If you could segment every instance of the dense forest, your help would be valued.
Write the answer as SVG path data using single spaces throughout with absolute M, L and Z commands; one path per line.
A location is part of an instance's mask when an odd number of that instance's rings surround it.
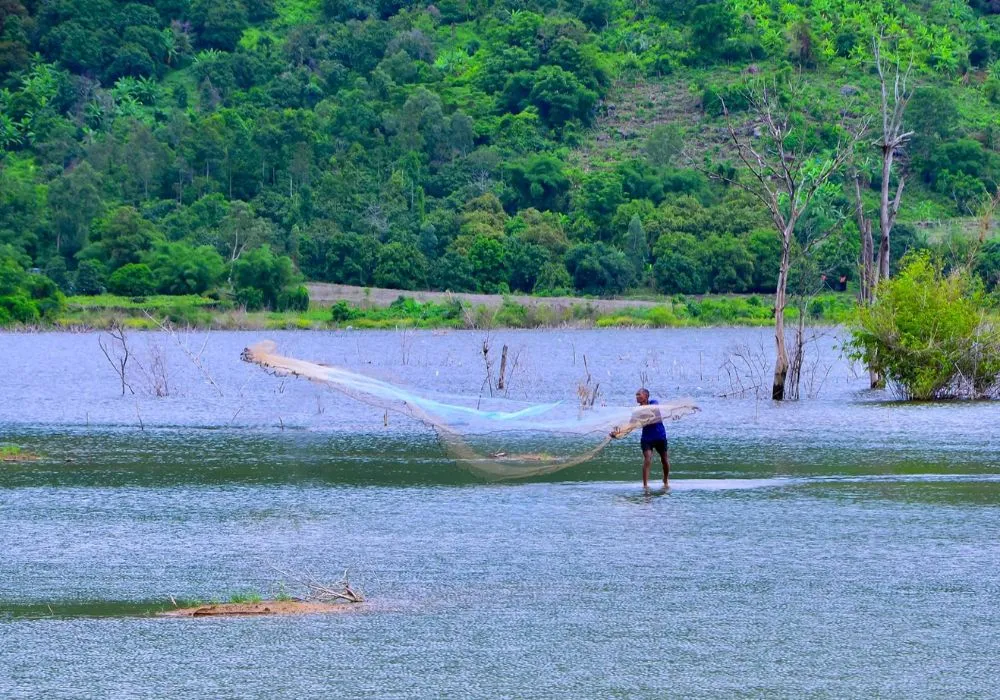
M 295 308 L 308 303 L 300 279 L 412 289 L 609 295 L 637 290 L 687 294 L 774 291 L 779 245 L 766 213 L 751 196 L 711 175 L 737 171 L 726 141 L 723 102 L 743 128 L 753 130 L 743 99 L 746 81 L 764 78 L 787 88 L 785 99 L 818 149 L 835 146 L 839 116 L 874 114 L 878 103 L 870 43 L 877 34 L 919 85 L 907 111 L 906 128 L 915 132 L 900 159 L 908 180 L 893 243 L 895 260 L 910 247 L 934 247 L 944 256 L 963 255 L 963 217 L 974 217 L 998 185 L 1000 153 L 1000 2 L 853 0 L 636 0 L 534 0 L 409 2 L 405 0 L 0 0 L 0 297 L 7 299 L 0 316 L 28 321 L 57 307 L 63 294 L 202 294 L 224 289 L 247 307 Z M 860 244 L 846 177 L 826 186 L 795 235 L 825 234 L 804 276 L 856 280 Z M 1000 245 L 992 240 L 980 252 L 980 272 L 996 285 Z M 875 172 L 878 149 L 871 139 L 852 167 Z

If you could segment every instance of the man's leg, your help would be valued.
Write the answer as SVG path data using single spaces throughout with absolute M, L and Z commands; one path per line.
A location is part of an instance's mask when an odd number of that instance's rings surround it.
M 664 445 L 663 449 L 659 453 L 663 470 L 663 482 L 665 486 L 668 485 L 670 464 L 669 466 L 669 454 L 668 456 L 669 449 L 668 445 Z
M 652 449 L 643 449 L 643 471 L 642 475 L 644 488 L 648 488 L 648 479 L 651 465 L 652 455 Z

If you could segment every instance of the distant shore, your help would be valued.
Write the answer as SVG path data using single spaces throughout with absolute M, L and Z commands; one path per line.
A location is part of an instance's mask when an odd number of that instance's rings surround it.
M 397 290 L 316 283 L 309 284 L 310 304 L 308 311 L 248 312 L 227 299 L 197 296 L 167 296 L 127 297 L 111 295 L 68 297 L 65 310 L 50 323 L 33 327 L 29 330 L 82 330 L 107 328 L 116 321 L 129 328 L 154 330 L 165 324 L 206 329 L 239 330 L 301 329 L 306 330 L 424 328 L 430 329 L 509 328 L 564 328 L 766 326 L 773 322 L 773 303 L 770 295 L 717 295 L 603 299 L 565 296 L 547 297 Z M 850 321 L 855 299 L 849 292 L 831 292 L 810 298 L 804 306 L 812 321 L 834 325 Z M 798 308 L 786 308 L 786 318 L 797 318 Z

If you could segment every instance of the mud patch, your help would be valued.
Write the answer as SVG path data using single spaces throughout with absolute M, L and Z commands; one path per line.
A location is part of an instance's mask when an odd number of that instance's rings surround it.
M 0 462 L 32 462 L 40 459 L 39 455 L 24 451 L 19 448 L 0 447 Z
M 329 603 L 305 601 L 262 601 L 255 603 L 222 603 L 183 608 L 158 613 L 159 616 L 170 617 L 258 616 L 263 615 L 295 615 L 357 612 L 363 609 L 363 605 L 343 603 Z

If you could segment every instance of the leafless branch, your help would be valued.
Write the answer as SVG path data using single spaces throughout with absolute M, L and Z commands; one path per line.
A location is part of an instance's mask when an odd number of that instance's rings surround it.
M 120 379 L 122 395 L 125 394 L 126 388 L 132 395 L 136 393 L 127 379 L 127 371 L 131 353 L 129 346 L 127 333 L 119 321 L 112 319 L 108 332 L 111 339 L 110 344 L 106 345 L 102 336 L 98 336 L 98 342 L 102 352 Z
M 223 390 L 209 372 L 202 361 L 202 356 L 209 340 L 207 335 L 200 350 L 196 354 L 189 348 L 186 341 L 182 340 L 168 319 L 159 319 L 151 315 L 145 308 L 143 311 L 144 315 L 172 338 L 176 344 L 203 376 L 216 390 L 220 396 L 224 396 Z
M 359 603 L 364 602 L 365 598 L 361 591 L 354 588 L 349 582 L 348 571 L 345 571 L 340 580 L 332 584 L 323 583 L 307 572 L 301 575 L 292 574 L 284 571 L 272 565 L 271 568 L 286 579 L 303 587 L 306 592 L 304 600 L 323 602 L 336 602 Z

